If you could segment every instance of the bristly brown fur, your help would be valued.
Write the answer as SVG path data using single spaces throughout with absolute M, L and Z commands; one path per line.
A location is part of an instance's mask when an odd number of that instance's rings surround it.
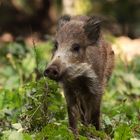
M 102 21 L 98 18 L 96 17 L 92 17 L 88 19 L 87 22 L 84 27 L 85 33 L 90 40 L 94 43 L 97 41 L 100 35 L 100 25 Z
M 68 16 L 65 16 L 60 18 L 58 25 L 56 36 L 57 48 L 54 53 L 52 60 L 49 64 L 47 70 L 54 72 L 50 73 L 49 77 L 56 80 L 56 79 L 62 83 L 66 99 L 68 111 L 69 120 L 69 124 L 74 133 L 77 133 L 77 123 L 78 117 L 82 123 L 86 125 L 93 124 L 98 131 L 100 128 L 100 111 L 101 101 L 105 86 L 112 73 L 114 66 L 114 53 L 110 45 L 105 41 L 101 32 L 100 26 L 101 22 L 98 18 L 94 17 L 82 16 L 76 16 L 72 17 Z M 73 46 L 78 47 L 73 51 Z M 52 73 L 57 73 L 57 77 Z

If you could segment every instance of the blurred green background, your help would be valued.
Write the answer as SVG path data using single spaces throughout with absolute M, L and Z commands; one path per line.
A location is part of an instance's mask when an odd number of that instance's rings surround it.
M 101 109 L 102 111 L 101 120 L 102 130 L 97 132 L 93 126 L 86 127 L 79 123 L 79 140 L 87 140 L 91 138 L 102 140 L 139 140 L 140 138 L 140 17 L 140 0 L 29 0 L 0 0 L 0 140 L 69 140 L 73 140 L 74 136 L 68 128 L 68 120 L 65 101 L 62 92 L 57 83 L 43 77 L 43 71 L 51 57 L 51 52 L 53 45 L 51 39 L 55 32 L 57 19 L 63 14 L 78 15 L 97 15 L 102 17 L 107 20 L 104 31 L 106 40 L 111 43 L 116 55 L 115 68 L 104 95 Z

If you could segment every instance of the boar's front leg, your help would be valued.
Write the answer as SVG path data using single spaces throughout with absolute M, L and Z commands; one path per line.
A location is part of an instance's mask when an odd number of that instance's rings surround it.
M 70 129 L 75 133 L 73 134 L 78 134 L 77 125 L 77 120 L 78 114 L 76 113 L 78 113 L 76 101 L 76 98 L 73 92 L 68 88 L 64 90 L 66 100 L 67 104 L 67 109 L 68 113 L 69 123 Z
M 95 126 L 96 130 L 99 130 L 100 128 L 100 111 L 101 97 L 102 97 L 100 93 L 99 95 L 96 95 L 96 98 L 94 95 L 94 99 L 92 105 L 94 102 L 94 106 L 92 112 L 92 117 L 91 115 L 92 120 L 91 121 L 94 126 Z
M 77 121 L 76 108 L 75 106 L 69 106 L 69 104 L 67 108 L 68 110 L 69 124 L 70 128 L 73 132 L 74 134 L 78 134 L 77 125 Z
M 98 130 L 100 129 L 100 110 L 97 110 L 97 111 L 93 113 L 92 118 L 92 123 L 95 127 L 97 131 Z

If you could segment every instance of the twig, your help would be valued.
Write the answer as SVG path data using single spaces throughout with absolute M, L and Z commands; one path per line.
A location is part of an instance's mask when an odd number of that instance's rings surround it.
M 33 119 L 32 118 L 38 110 L 40 108 L 41 104 L 40 104 L 33 113 L 30 117 L 29 120 Z
M 34 38 L 32 38 L 33 47 L 34 47 L 35 56 L 37 71 L 38 69 L 38 67 L 39 63 L 37 53 L 36 46 Z

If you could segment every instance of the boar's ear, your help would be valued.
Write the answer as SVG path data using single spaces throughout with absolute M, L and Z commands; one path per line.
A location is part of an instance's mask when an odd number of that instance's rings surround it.
M 68 22 L 70 21 L 71 17 L 69 15 L 65 15 L 61 17 L 58 19 L 57 27 L 57 31 L 64 25 Z
M 100 26 L 102 21 L 100 20 L 102 19 L 92 16 L 94 17 L 90 17 L 86 22 L 84 26 L 84 31 L 88 38 L 88 39 L 94 43 L 97 41 L 100 35 Z

